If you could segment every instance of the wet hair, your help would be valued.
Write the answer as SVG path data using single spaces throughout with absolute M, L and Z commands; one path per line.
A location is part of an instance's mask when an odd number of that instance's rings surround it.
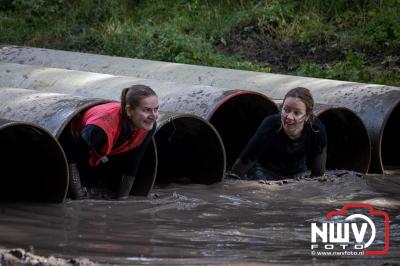
M 313 113 L 314 107 L 314 100 L 312 95 L 308 88 L 301 87 L 296 87 L 287 92 L 283 100 L 282 105 L 282 107 L 287 97 L 299 98 L 305 105 L 306 109 L 306 113 L 309 117 L 308 122 L 311 124 L 315 117 Z
M 309 123 L 313 131 L 318 132 L 319 130 L 314 129 L 313 126 L 313 122 L 315 118 L 315 116 L 313 112 L 314 110 L 314 100 L 312 95 L 308 88 L 301 87 L 295 87 L 287 92 L 285 96 L 281 105 L 281 110 L 285 101 L 288 97 L 298 98 L 305 104 L 306 110 L 306 114 L 309 117 L 306 123 Z M 278 130 L 278 131 L 282 129 L 282 124 L 281 126 Z
M 130 121 L 125 110 L 126 105 L 130 105 L 133 109 L 139 106 L 142 99 L 152 96 L 157 96 L 157 95 L 154 90 L 149 87 L 145 85 L 133 85 L 131 86 L 123 89 L 121 93 L 121 106 L 120 113 L 122 117 L 124 126 L 125 127 L 129 125 Z

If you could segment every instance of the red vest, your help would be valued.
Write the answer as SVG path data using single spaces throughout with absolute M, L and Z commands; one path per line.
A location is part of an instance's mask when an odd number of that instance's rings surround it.
M 107 141 L 99 153 L 91 152 L 91 155 L 89 159 L 89 165 L 94 166 L 98 164 L 103 156 L 112 155 L 125 152 L 140 146 L 148 134 L 148 130 L 141 128 L 138 129 L 133 132 L 131 140 L 128 140 L 120 146 L 115 149 L 113 147 L 117 140 L 122 128 L 122 118 L 120 114 L 120 110 L 121 106 L 120 102 L 113 102 L 102 104 L 89 108 L 83 115 L 80 122 L 79 129 L 82 130 L 87 124 L 95 125 L 103 129 L 107 136 Z

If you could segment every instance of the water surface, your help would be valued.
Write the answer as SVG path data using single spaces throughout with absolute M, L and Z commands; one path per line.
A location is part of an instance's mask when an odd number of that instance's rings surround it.
M 55 256 L 65 258 L 86 257 L 95 262 L 109 264 L 212 264 L 237 263 L 324 264 L 339 263 L 348 264 L 357 263 L 376 265 L 400 261 L 400 197 L 394 185 L 387 185 L 381 176 L 361 176 L 354 173 L 335 173 L 331 172 L 325 180 L 293 180 L 285 184 L 263 184 L 256 181 L 226 180 L 221 183 L 212 185 L 199 185 L 193 184 L 183 185 L 173 184 L 163 188 L 156 188 L 148 198 L 132 198 L 124 202 L 96 200 L 68 201 L 63 204 L 0 203 L 0 248 L 24 248 L 42 256 Z M 318 257 L 310 255 L 310 223 L 322 221 L 328 212 L 342 208 L 345 202 L 370 203 L 377 209 L 387 211 L 390 216 L 390 251 L 387 255 L 370 257 Z

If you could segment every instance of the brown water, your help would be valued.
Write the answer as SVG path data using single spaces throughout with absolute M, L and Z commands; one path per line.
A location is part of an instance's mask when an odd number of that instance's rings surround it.
M 371 176 L 366 177 L 350 173 L 341 174 L 335 178 L 331 172 L 327 181 L 310 180 L 292 181 L 287 184 L 262 184 L 255 181 L 226 180 L 221 183 L 209 186 L 203 185 L 171 185 L 165 188 L 154 189 L 149 198 L 133 198 L 125 202 L 92 200 L 70 201 L 60 205 L 21 203 L 0 203 L 0 248 L 24 248 L 42 256 L 51 255 L 64 258 L 86 257 L 93 261 L 108 264 L 214 264 L 248 262 L 290 264 L 364 264 L 377 265 L 400 262 L 400 194 L 377 191 L 386 188 Z M 315 257 L 310 254 L 310 223 L 323 220 L 326 214 L 333 210 L 342 208 L 344 202 L 370 203 L 377 209 L 387 211 L 390 216 L 390 252 L 384 256 L 335 257 Z

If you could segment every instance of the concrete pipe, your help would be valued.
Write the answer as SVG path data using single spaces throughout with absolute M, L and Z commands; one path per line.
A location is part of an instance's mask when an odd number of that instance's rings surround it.
M 68 170 L 66 158 L 63 149 L 57 140 L 45 129 L 31 123 L 11 121 L 4 119 L 0 119 L 0 139 L 1 153 L 0 157 L 2 173 L 0 192 L 0 201 L 34 201 L 54 203 L 62 203 L 65 199 L 67 193 L 68 183 Z
M 344 107 L 337 107 L 325 105 L 316 105 L 315 110 L 316 116 L 321 120 L 325 127 L 328 135 L 327 164 L 327 169 L 345 169 L 363 173 L 367 172 L 370 164 L 371 152 L 370 139 L 366 128 L 359 116 L 349 109 Z
M 68 132 L 70 124 L 79 114 L 88 108 L 109 101 L 95 98 L 85 98 L 81 97 L 55 93 L 44 93 L 32 90 L 12 88 L 0 88 L 0 100 L 2 104 L 0 107 L 0 117 L 7 119 L 33 123 L 47 129 L 63 146 L 65 135 Z M 151 189 L 155 178 L 157 166 L 157 161 L 154 142 L 146 151 L 142 163 L 146 167 L 140 167 L 137 179 L 133 187 L 133 192 L 138 195 L 147 195 Z M 40 153 L 43 148 L 36 150 Z
M 235 90 L 218 90 L 208 87 L 204 87 L 198 90 L 187 93 L 173 93 L 163 97 L 160 109 L 171 112 L 182 112 L 194 114 L 209 120 L 212 125 L 217 129 L 223 141 L 226 153 L 228 168 L 232 165 L 239 155 L 262 121 L 267 115 L 277 113 L 278 109 L 277 105 L 267 97 L 262 94 L 255 92 Z
M 220 136 L 214 127 L 206 120 L 191 114 L 165 113 L 161 113 L 158 122 L 159 126 L 154 137 L 156 142 L 159 161 L 157 178 L 156 183 L 162 185 L 172 182 L 210 184 L 221 181 L 224 177 L 226 161 L 224 147 Z
M 153 143 L 146 151 L 140 166 L 138 176 L 133 186 L 131 194 L 139 196 L 147 196 L 155 182 L 162 183 L 184 180 L 191 182 L 207 184 L 223 180 L 225 168 L 225 153 L 221 138 L 213 126 L 207 121 L 194 115 L 161 112 Z M 86 98 L 56 93 L 48 93 L 25 89 L 17 89 L 5 88 L 0 90 L 0 98 L 8 103 L 0 108 L 0 115 L 17 116 L 21 119 L 25 118 L 52 129 L 55 136 L 59 138 L 62 144 L 64 138 L 63 131 L 74 117 L 89 107 L 109 100 L 93 98 Z M 14 111 L 7 115 L 8 110 Z M 30 111 L 29 115 L 23 114 Z
M 210 121 L 220 134 L 226 149 L 227 164 L 229 168 L 263 119 L 268 115 L 279 112 L 276 104 L 265 95 L 257 92 L 219 89 L 209 86 L 195 86 L 154 80 L 138 79 L 130 77 L 116 76 L 86 72 L 69 70 L 8 63 L 0 63 L 0 86 L 7 86 L 36 89 L 41 91 L 67 93 L 92 97 L 98 97 L 108 99 L 119 100 L 121 89 L 134 84 L 145 84 L 154 89 L 160 97 L 160 110 L 164 111 L 194 114 Z
M 0 51 L 0 60 L 4 62 L 15 62 L 27 64 L 67 68 L 119 75 L 141 77 L 195 84 L 211 85 L 229 89 L 237 89 L 258 91 L 274 98 L 282 98 L 289 89 L 299 86 L 305 87 L 311 90 L 316 101 L 320 103 L 345 107 L 355 112 L 363 121 L 369 133 L 371 141 L 371 162 L 369 172 L 378 173 L 400 170 L 400 159 L 396 152 L 400 147 L 400 141 L 399 137 L 400 128 L 397 122 L 400 114 L 399 97 L 399 88 L 395 87 L 311 78 L 237 70 L 143 60 L 52 50 L 48 49 L 8 46 L 4 46 Z

